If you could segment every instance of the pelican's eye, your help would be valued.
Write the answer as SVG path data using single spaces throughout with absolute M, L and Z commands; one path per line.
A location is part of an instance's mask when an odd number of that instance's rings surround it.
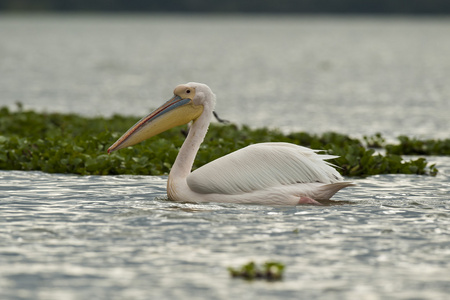
M 185 85 L 178 85 L 174 90 L 174 95 L 178 96 L 184 99 L 184 98 L 188 98 L 192 100 L 195 96 L 196 91 L 195 88 L 196 87 L 192 87 Z

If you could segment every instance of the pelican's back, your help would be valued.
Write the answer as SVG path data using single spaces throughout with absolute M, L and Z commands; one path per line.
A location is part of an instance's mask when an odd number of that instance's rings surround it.
M 336 156 L 317 154 L 315 150 L 287 143 L 261 143 L 248 146 L 211 162 L 192 172 L 187 178 L 189 188 L 197 193 L 206 194 L 214 193 L 219 194 L 240 194 L 283 185 L 289 185 L 299 183 L 310 183 L 317 182 L 328 184 L 343 181 L 341 176 L 326 160 Z

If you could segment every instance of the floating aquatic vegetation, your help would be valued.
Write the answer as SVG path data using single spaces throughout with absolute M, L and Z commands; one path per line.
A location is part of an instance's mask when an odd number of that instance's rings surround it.
M 377 133 L 371 136 L 364 136 L 363 139 L 368 147 L 371 148 L 383 148 L 385 145 L 386 140 L 382 137 L 381 133 Z
M 398 136 L 399 144 L 393 145 L 390 144 L 385 146 L 387 153 L 395 154 L 400 155 L 450 155 L 450 139 L 438 140 L 430 140 L 432 139 L 424 140 L 419 140 L 415 138 L 410 138 L 406 136 Z
M 231 276 L 235 278 L 242 278 L 248 280 L 263 279 L 261 280 L 274 281 L 280 280 L 282 279 L 285 267 L 281 262 L 268 261 L 261 266 L 259 266 L 253 262 L 250 262 L 244 265 L 237 269 L 230 267 L 229 266 L 228 270 Z
M 397 138 L 400 143 L 394 144 L 387 144 L 381 133 L 377 133 L 372 136 L 364 136 L 363 138 L 368 148 L 384 148 L 388 154 L 405 155 L 428 155 L 445 156 L 450 155 L 450 139 L 430 139 L 420 140 L 416 138 L 412 138 L 402 135 Z
M 338 170 L 344 175 L 349 176 L 367 176 L 381 174 L 402 174 L 435 175 L 439 172 L 438 171 L 434 164 L 430 165 L 429 166 L 425 158 L 419 158 L 406 161 L 399 155 L 389 154 L 384 155 L 377 153 L 372 149 L 367 149 L 361 146 L 355 146 L 347 145 L 343 147 L 338 147 L 332 144 L 330 148 L 327 147 L 329 153 L 339 156 L 334 163 L 342 169 Z
M 129 148 L 107 155 L 106 150 L 125 131 L 136 122 L 137 118 L 116 115 L 109 118 L 97 117 L 84 117 L 72 114 L 44 113 L 25 111 L 21 107 L 15 112 L 0 107 L 0 169 L 9 170 L 38 170 L 51 173 L 71 173 L 83 175 L 131 174 L 142 175 L 161 175 L 168 174 L 184 140 L 185 127 L 172 129 L 159 135 L 158 137 Z M 329 132 L 318 135 L 299 132 L 284 134 L 278 130 L 263 128 L 252 129 L 247 126 L 217 124 L 213 123 L 197 155 L 194 165 L 194 169 L 213 160 L 250 144 L 275 141 L 292 143 L 316 149 L 322 149 L 328 153 L 341 156 L 331 162 L 339 166 L 339 171 L 346 176 L 364 176 L 390 173 L 423 174 L 435 175 L 437 171 L 434 165 L 429 165 L 424 158 L 405 161 L 400 155 L 406 147 L 388 148 L 386 155 L 378 154 L 372 149 L 365 147 L 362 141 L 337 133 Z M 422 146 L 422 149 L 445 149 L 439 153 L 448 153 L 448 140 L 436 141 L 436 146 Z M 384 142 L 380 134 L 370 138 L 365 137 L 366 145 L 369 141 L 380 146 Z M 420 144 L 419 140 L 407 140 L 414 144 Z M 406 144 L 407 139 L 401 138 L 401 144 Z M 425 145 L 430 145 L 430 141 L 425 141 Z

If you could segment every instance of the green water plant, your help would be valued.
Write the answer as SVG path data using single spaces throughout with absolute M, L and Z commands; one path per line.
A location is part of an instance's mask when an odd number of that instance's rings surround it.
M 285 265 L 279 262 L 271 261 L 266 262 L 260 266 L 252 261 L 248 263 L 243 265 L 239 268 L 235 268 L 229 267 L 228 270 L 230 274 L 233 278 L 241 278 L 247 280 L 253 280 L 258 279 L 270 281 L 275 281 L 282 280 L 284 271 L 285 269 Z
M 132 147 L 107 155 L 107 148 L 131 126 L 136 122 L 138 118 L 115 115 L 111 117 L 85 117 L 73 114 L 41 113 L 20 108 L 15 111 L 5 108 L 0 108 L 0 170 L 37 170 L 52 173 L 70 173 L 84 175 L 113 175 L 117 174 L 160 175 L 168 174 L 184 140 L 187 127 L 174 128 L 161 134 L 157 137 Z M 437 171 L 434 165 L 429 165 L 425 158 L 405 160 L 398 154 L 389 150 L 386 156 L 364 146 L 364 142 L 339 133 L 329 132 L 321 134 L 312 134 L 301 132 L 285 134 L 276 129 L 260 128 L 253 129 L 247 126 L 238 126 L 234 124 L 220 124 L 212 123 L 193 165 L 195 169 L 213 160 L 250 144 L 265 142 L 287 142 L 321 150 L 341 157 L 330 162 L 338 166 L 338 170 L 345 176 L 362 176 L 391 173 L 422 174 L 436 175 Z M 436 147 L 446 149 L 445 141 Z
M 450 139 L 436 140 L 428 139 L 424 140 L 420 140 L 415 138 L 411 138 L 406 136 L 398 136 L 399 144 L 389 144 L 385 146 L 387 153 L 401 155 L 450 155 Z
M 411 137 L 413 138 L 403 135 L 397 137 L 398 143 L 387 143 L 384 137 L 379 132 L 371 136 L 364 136 L 363 139 L 367 147 L 374 148 L 385 149 L 387 154 L 404 155 L 426 155 L 445 156 L 450 155 L 450 139 L 426 139 L 422 140 L 417 138 Z
M 343 147 L 338 147 L 332 144 L 329 148 L 327 145 L 328 153 L 340 156 L 335 160 L 335 164 L 340 167 L 340 172 L 347 176 L 366 176 L 382 174 L 402 174 L 435 175 L 439 172 L 438 171 L 434 164 L 429 165 L 425 158 L 412 159 L 408 161 L 404 160 L 400 155 L 375 153 L 377 152 L 373 149 L 368 149 L 361 146 L 347 145 Z
M 383 137 L 381 133 L 376 133 L 376 134 L 369 136 L 370 135 L 365 135 L 364 134 L 363 139 L 367 147 L 372 148 L 382 148 L 385 146 L 386 142 L 385 138 Z

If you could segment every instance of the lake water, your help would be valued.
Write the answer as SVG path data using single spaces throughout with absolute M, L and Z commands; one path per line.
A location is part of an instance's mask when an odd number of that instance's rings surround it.
M 450 292 L 450 157 L 428 157 L 440 170 L 438 176 L 383 175 L 354 180 L 358 185 L 341 191 L 334 197 L 337 205 L 322 206 L 280 207 L 216 204 L 178 204 L 165 199 L 165 177 L 143 176 L 81 176 L 0 170 L 0 299 L 431 299 L 449 299 Z M 138 118 L 170 97 L 174 86 L 191 80 L 208 83 L 218 96 L 217 110 L 222 117 L 240 124 L 317 132 L 332 130 L 357 136 L 379 132 L 391 139 L 401 134 L 427 138 L 449 138 L 450 19 L 446 19 L 219 16 L 95 16 L 2 16 L 0 20 L 0 106 L 12 106 L 19 100 L 25 107 L 45 111 L 74 112 L 89 115 L 133 114 Z M 262 263 L 272 259 L 286 264 L 284 280 L 280 282 L 249 282 L 230 278 L 226 269 L 252 261 Z
M 40 110 L 72 112 L 94 115 L 110 115 L 116 113 L 140 116 L 170 98 L 175 85 L 192 81 L 208 83 L 218 97 L 217 110 L 223 118 L 257 127 L 262 126 L 277 127 L 286 130 L 304 130 L 310 132 L 322 132 L 332 130 L 359 136 L 379 132 L 394 137 L 400 134 L 428 137 L 447 138 L 449 133 L 450 89 L 449 81 L 450 67 L 450 19 L 281 17 L 162 16 L 44 16 L 24 17 L 1 15 L 0 20 L 0 104 L 13 106 L 16 101 L 24 103 L 26 107 Z

